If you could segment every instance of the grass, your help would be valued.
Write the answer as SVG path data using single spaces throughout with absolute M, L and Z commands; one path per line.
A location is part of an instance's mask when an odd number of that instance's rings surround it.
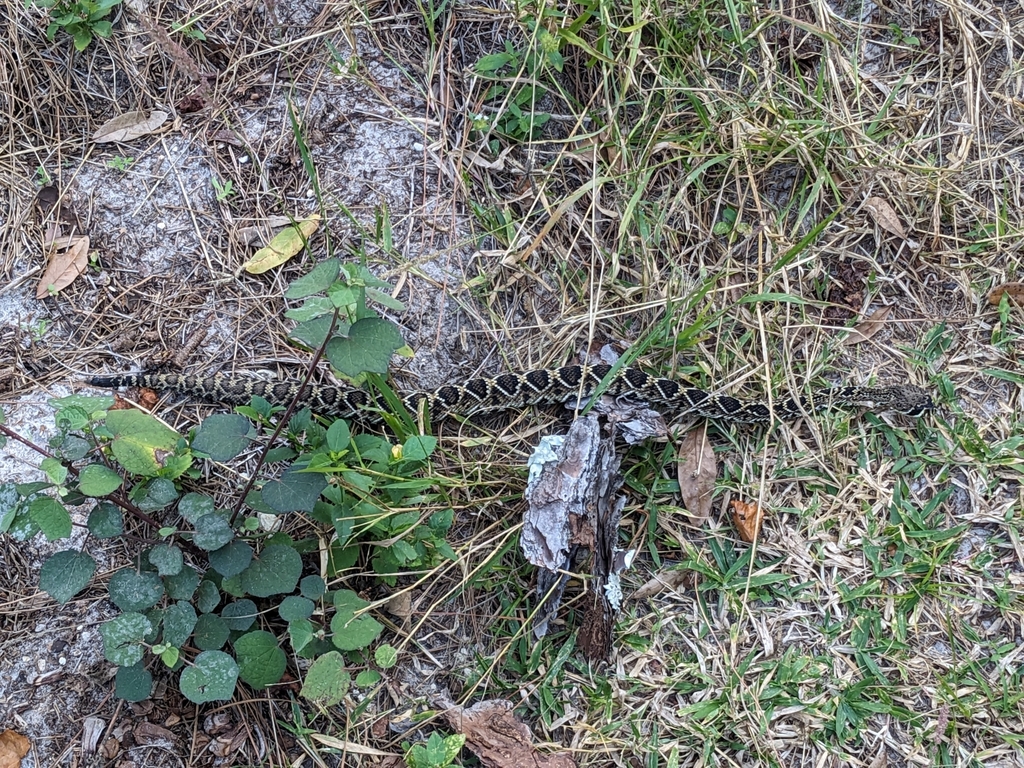
M 1021 307 L 987 305 L 988 290 L 1023 273 L 1019 66 L 1002 55 L 1019 44 L 1020 11 L 994 5 L 912 4 L 862 17 L 861 5 L 737 1 L 466 5 L 394 1 L 348 7 L 341 27 L 323 26 L 281 42 L 267 38 L 235 60 L 234 87 L 257 87 L 261 61 L 288 53 L 336 70 L 422 136 L 424 182 L 459 202 L 444 234 L 408 255 L 401 243 L 414 214 L 381 204 L 368 215 L 319 181 L 319 206 L 368 261 L 397 281 L 439 281 L 431 267 L 465 248 L 478 252 L 443 295 L 468 317 L 470 346 L 501 370 L 562 363 L 608 343 L 651 370 L 684 377 L 709 390 L 776 399 L 846 381 L 913 382 L 934 392 L 943 409 L 920 422 L 836 413 L 770 430 L 711 425 L 719 471 L 714 513 L 699 529 L 680 507 L 671 444 L 633 447 L 624 462 L 628 500 L 620 544 L 640 550 L 629 588 L 671 568 L 692 574 L 685 586 L 624 604 L 608 667 L 587 666 L 576 645 L 586 592 L 572 591 L 555 635 L 536 642 L 530 633 L 531 578 L 516 545 L 526 455 L 541 429 L 532 415 L 443 433 L 438 505 L 456 509 L 455 546 L 460 560 L 402 582 L 415 607 L 408 616 L 386 614 L 390 591 L 373 596 L 400 649 L 401 695 L 382 689 L 340 712 L 303 711 L 278 694 L 246 702 L 256 719 L 290 732 L 309 754 L 327 754 L 317 732 L 386 751 L 441 727 L 439 688 L 461 704 L 497 697 L 513 701 L 539 741 L 570 750 L 580 766 L 874 765 L 1022 765 L 1021 600 Z M 267 191 L 255 169 L 220 160 L 213 178 L 233 179 L 232 211 L 257 218 L 303 185 Z M 730 499 L 754 501 L 769 513 L 756 545 L 740 543 L 727 512 Z M 382 86 L 369 59 L 342 60 L 343 40 L 364 37 L 401 76 L 401 89 Z M 881 305 L 893 308 L 884 329 L 861 344 L 843 344 L 848 330 Z M 879 227 L 864 202 L 873 196 L 887 201 L 909 233 L 905 240 Z M 306 167 L 277 178 L 310 178 L 309 122 L 300 100 L 293 118 Z M 13 101 L 7 116 L 44 151 L 51 143 Z M 78 152 L 64 106 L 54 106 L 57 137 Z M 7 145 L 4 169 L 30 179 L 38 159 L 22 173 L 19 148 Z M 175 18 L 216 20 L 213 5 L 194 1 Z M 193 42 L 162 54 L 173 61 L 210 55 Z M 117 30 L 89 48 L 123 56 Z M 509 62 L 481 73 L 478 61 L 505 51 Z M 279 323 L 270 304 L 245 329 Z M 250 310 L 274 290 L 235 297 Z M 280 747 L 264 763 L 282 766 L 295 757 Z M 91 336 L 83 357 L 100 355 L 103 340 Z

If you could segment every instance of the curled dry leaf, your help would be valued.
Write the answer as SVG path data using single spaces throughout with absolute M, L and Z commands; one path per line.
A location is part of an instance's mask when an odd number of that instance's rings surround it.
M 884 326 L 887 318 L 893 308 L 890 306 L 883 306 L 873 312 L 866 318 L 856 325 L 842 342 L 845 345 L 854 345 L 868 340 L 878 333 Z
M 758 536 L 763 519 L 763 511 L 757 503 L 748 503 L 737 500 L 733 500 L 731 504 L 733 508 L 732 518 L 735 526 L 742 540 L 748 543 L 753 543 Z
M 1015 301 L 1019 304 L 1024 305 L 1024 282 L 1007 282 L 993 288 L 989 293 L 987 299 L 991 306 L 998 306 L 1001 302 L 1002 298 L 1004 294 L 1008 295 L 1009 301 Z
M 314 213 L 307 219 L 286 228 L 272 239 L 268 245 L 258 251 L 243 267 L 249 274 L 261 274 L 288 261 L 302 250 L 308 240 L 319 226 L 320 216 Z
M 685 507 L 693 525 L 698 526 L 702 525 L 710 514 L 717 473 L 717 464 L 714 453 L 706 434 L 706 425 L 701 425 L 688 433 L 680 443 L 677 452 L 677 476 L 680 486 L 680 493 Z
M 694 572 L 680 568 L 672 568 L 658 573 L 635 591 L 632 596 L 633 600 L 646 599 L 652 597 L 667 589 L 674 589 L 693 586 L 695 579 Z
M 98 128 L 92 138 L 97 143 L 125 142 L 154 132 L 167 121 L 168 113 L 156 110 L 151 113 L 136 111 L 125 113 L 108 121 Z
M 906 232 L 895 211 L 891 205 L 885 200 L 879 197 L 871 197 L 866 200 L 864 204 L 872 218 L 881 228 L 901 238 L 906 239 Z
M 73 240 L 67 250 L 55 252 L 51 255 L 49 263 L 37 286 L 36 299 L 43 299 L 58 292 L 72 283 L 88 267 L 88 253 L 90 241 L 88 236 L 81 236 Z

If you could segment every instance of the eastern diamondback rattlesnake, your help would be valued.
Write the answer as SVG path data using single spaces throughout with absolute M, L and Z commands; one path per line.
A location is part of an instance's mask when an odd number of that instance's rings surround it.
M 677 415 L 696 415 L 704 418 L 743 423 L 769 423 L 776 419 L 786 421 L 831 407 L 866 407 L 874 411 L 892 411 L 918 417 L 935 407 L 925 390 L 909 385 L 886 387 L 845 386 L 822 389 L 813 397 L 787 397 L 774 401 L 772 408 L 764 401 L 745 401 L 726 395 L 717 395 L 664 378 L 655 377 L 635 368 L 624 367 L 609 378 L 603 392 Z M 522 408 L 533 405 L 572 402 L 593 395 L 612 368 L 605 364 L 588 366 L 571 365 L 558 368 L 509 373 L 489 378 L 473 378 L 460 385 L 446 385 L 434 390 L 405 393 L 400 399 L 410 412 L 415 414 L 423 400 L 432 419 L 437 420 L 449 415 L 463 415 Z M 224 374 L 203 377 L 172 374 L 124 374 L 90 377 L 86 382 L 94 386 L 108 388 L 139 386 L 168 391 L 225 404 L 246 404 L 256 395 L 276 405 L 286 405 L 297 395 L 300 385 L 296 382 L 267 380 Z M 324 416 L 350 418 L 367 423 L 379 423 L 383 399 L 364 390 L 308 384 L 298 404 Z

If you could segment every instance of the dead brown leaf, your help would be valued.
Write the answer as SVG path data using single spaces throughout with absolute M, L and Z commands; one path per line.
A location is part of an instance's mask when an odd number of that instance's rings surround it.
M 37 286 L 36 299 L 43 299 L 58 292 L 72 283 L 88 267 L 88 253 L 90 241 L 88 236 L 82 236 L 75 239 L 67 250 L 56 252 L 51 255 L 49 263 Z
M 748 543 L 753 543 L 758 536 L 763 519 L 763 511 L 757 503 L 749 503 L 736 500 L 731 501 L 733 522 L 742 540 Z
M 1024 282 L 1007 282 L 993 288 L 989 293 L 987 298 L 990 305 L 997 306 L 1001 303 L 1002 295 L 1007 294 L 1010 300 L 1018 303 L 1024 305 Z
M 387 609 L 389 613 L 400 618 L 407 619 L 413 614 L 412 599 L 412 594 L 407 591 L 402 591 L 392 596 L 387 603 Z
M 694 582 L 694 572 L 679 568 L 675 568 L 660 572 L 636 590 L 631 599 L 646 599 L 654 596 L 667 589 L 674 589 L 692 586 Z
M 12 730 L 6 730 L 0 734 L 0 768 L 19 768 L 22 758 L 29 752 L 31 744 L 26 737 Z
M 550 754 L 541 753 L 532 745 L 533 738 L 529 728 L 515 717 L 512 703 L 502 700 L 486 700 L 470 707 L 453 706 L 445 711 L 445 716 L 451 726 L 466 737 L 466 745 L 479 759 L 481 764 L 487 768 L 520 768 L 527 765 L 536 768 L 576 768 L 576 763 L 567 751 Z
M 151 114 L 141 111 L 127 112 L 108 121 L 98 128 L 92 138 L 94 142 L 99 143 L 125 142 L 154 132 L 166 122 L 169 114 L 155 109 Z
M 854 327 L 842 342 L 843 345 L 851 346 L 868 340 L 878 333 L 884 326 L 887 318 L 892 310 L 892 305 L 884 306 L 876 310 Z
M 706 434 L 706 425 L 702 425 L 690 431 L 681 441 L 677 450 L 677 476 L 680 486 L 680 494 L 693 526 L 700 526 L 708 519 L 712 505 L 712 497 L 717 476 L 717 464 L 714 453 Z
M 176 741 L 176 737 L 172 731 L 157 724 L 148 721 L 144 721 L 136 726 L 133 732 L 135 739 L 138 744 L 168 744 L 173 745 Z
M 893 207 L 885 200 L 879 197 L 869 197 L 864 204 L 872 218 L 881 228 L 901 238 L 906 240 L 906 232 Z

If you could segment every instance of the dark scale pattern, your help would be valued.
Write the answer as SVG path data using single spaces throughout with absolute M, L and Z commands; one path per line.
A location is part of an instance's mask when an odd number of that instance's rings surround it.
M 606 393 L 649 405 L 665 412 L 743 423 L 767 423 L 777 420 L 787 421 L 832 407 L 864 407 L 920 416 L 935 407 L 928 393 L 910 385 L 884 388 L 848 386 L 822 390 L 810 402 L 805 398 L 781 398 L 771 408 L 763 401 L 743 401 L 728 395 L 715 395 L 697 388 L 683 387 L 674 380 L 654 377 L 635 368 L 622 368 L 606 382 Z M 528 405 L 564 403 L 592 395 L 612 369 L 602 364 L 590 367 L 572 366 L 505 374 L 495 378 L 474 378 L 461 385 L 447 385 L 433 391 L 411 392 L 401 398 L 407 409 L 415 413 L 424 400 L 434 420 L 453 414 L 469 415 L 491 411 L 521 408 Z M 90 377 L 86 383 L 103 388 L 147 387 L 228 404 L 245 404 L 257 395 L 277 405 L 286 405 L 299 394 L 300 384 L 293 382 L 270 382 L 249 377 L 218 374 L 207 378 L 172 374 L 127 374 Z M 352 418 L 370 423 L 380 423 L 379 409 L 385 406 L 365 391 L 308 385 L 298 405 L 328 417 Z

